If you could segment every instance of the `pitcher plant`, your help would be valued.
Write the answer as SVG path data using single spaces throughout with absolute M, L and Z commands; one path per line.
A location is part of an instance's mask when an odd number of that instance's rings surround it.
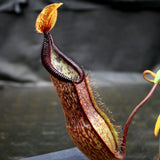
M 145 71 L 143 75 L 145 79 L 152 82 L 152 81 L 146 78 L 146 74 L 151 74 L 155 79 L 153 87 L 147 96 L 135 108 L 129 117 L 124 128 L 122 141 L 116 126 L 112 123 L 108 115 L 107 115 L 100 109 L 99 104 L 96 100 L 93 91 L 92 87 L 90 85 L 90 80 L 82 68 L 75 62 L 64 54 L 56 45 L 49 31 L 52 29 L 56 22 L 57 18 L 57 10 L 63 3 L 55 3 L 45 7 L 39 15 L 36 21 L 36 25 L 35 25 L 37 32 L 44 34 L 44 39 L 41 54 L 41 60 L 43 65 L 49 73 L 51 80 L 52 81 L 58 96 L 64 112 L 67 130 L 71 138 L 74 143 L 79 149 L 82 152 L 91 160 L 124 160 L 126 152 L 126 142 L 128 129 L 131 122 L 134 116 L 137 112 L 148 100 L 151 96 L 155 90 L 160 81 L 160 73 L 156 74 L 150 71 Z

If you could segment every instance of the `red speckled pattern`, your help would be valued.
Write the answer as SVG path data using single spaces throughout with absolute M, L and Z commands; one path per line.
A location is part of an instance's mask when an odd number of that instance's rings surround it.
M 118 155 L 117 151 L 113 154 L 104 142 L 97 133 L 88 119 L 85 112 L 84 112 L 80 102 L 83 97 L 79 97 L 77 91 L 78 88 L 79 92 L 81 92 L 83 88 L 83 91 L 84 97 L 86 94 L 86 104 L 84 104 L 84 106 L 91 105 L 91 103 L 88 94 L 87 89 L 84 81 L 78 84 L 74 84 L 70 82 L 64 81 L 60 81 L 51 75 L 51 79 L 54 85 L 56 90 L 64 112 L 66 121 L 66 126 L 69 134 L 72 140 L 75 144 L 89 159 L 94 160 L 116 160 Z M 95 120 L 98 118 L 97 114 L 94 118 L 94 114 L 93 116 L 96 124 L 99 120 Z M 90 113 L 90 114 L 95 113 L 95 111 Z M 75 85 L 78 85 L 76 89 Z M 87 105 L 87 101 L 89 102 Z

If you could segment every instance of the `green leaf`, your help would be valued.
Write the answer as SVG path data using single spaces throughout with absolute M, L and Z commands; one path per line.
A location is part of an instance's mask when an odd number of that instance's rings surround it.
M 156 76 L 154 80 L 154 83 L 156 83 L 160 82 L 160 70 L 158 70 L 156 74 Z

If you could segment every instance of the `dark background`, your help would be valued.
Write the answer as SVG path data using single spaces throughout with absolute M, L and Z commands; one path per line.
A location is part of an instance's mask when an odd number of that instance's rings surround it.
M 34 156 L 66 149 L 74 147 L 74 145 L 69 137 L 65 128 L 65 121 L 62 109 L 55 91 L 50 82 L 41 82 L 44 80 L 49 80 L 49 76 L 47 72 L 41 64 L 40 56 L 43 39 L 43 35 L 35 32 L 35 22 L 38 15 L 43 8 L 47 5 L 54 2 L 62 2 L 65 4 L 58 9 L 58 20 L 51 32 L 56 43 L 62 51 L 79 63 L 86 70 L 93 71 L 92 77 L 95 82 L 102 99 L 107 109 L 114 113 L 112 115 L 115 120 L 115 125 L 119 125 L 123 127 L 128 116 L 132 110 L 147 94 L 151 88 L 151 84 L 145 82 L 142 77 L 142 72 L 147 69 L 155 70 L 160 67 L 160 0 L 109 0 L 63 0 L 59 1 L 47 0 L 0 0 L 0 154 L 0 160 L 19 160 L 26 157 Z M 127 149 L 126 160 L 150 160 L 158 157 L 158 139 L 155 139 L 153 132 L 155 123 L 158 116 L 160 103 L 159 98 L 159 87 L 152 98 L 136 115 L 129 129 L 127 141 Z
M 137 72 L 141 72 L 146 69 L 152 69 L 159 64 L 160 58 L 160 1 L 146 0 L 148 1 L 136 0 L 109 0 L 63 0 L 59 1 L 49 0 L 1 0 L 0 5 L 0 79 L 4 81 L 29 82 L 36 81 L 44 79 L 48 79 L 48 73 L 43 68 L 40 61 L 40 57 L 41 47 L 43 39 L 43 35 L 36 33 L 35 28 L 35 21 L 40 11 L 48 4 L 55 2 L 64 2 L 63 6 L 59 8 L 58 20 L 54 28 L 51 32 L 56 43 L 61 50 L 80 64 L 87 70 L 93 71 L 97 71 L 101 70 L 106 71 L 116 71 Z

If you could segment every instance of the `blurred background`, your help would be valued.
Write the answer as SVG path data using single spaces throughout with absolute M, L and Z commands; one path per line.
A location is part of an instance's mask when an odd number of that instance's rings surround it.
M 53 38 L 57 45 L 65 54 L 73 59 L 83 67 L 86 71 L 90 73 L 97 84 L 98 90 L 102 96 L 104 102 L 111 107 L 115 120 L 117 120 L 119 125 L 123 125 L 131 110 L 130 106 L 134 106 L 144 97 L 151 87 L 143 81 L 141 74 L 144 70 L 148 69 L 156 71 L 160 66 L 160 0 L 63 0 L 59 1 L 53 0 L 0 0 L 0 98 L 0 160 L 17 160 L 21 158 L 47 153 L 74 147 L 65 129 L 65 122 L 62 110 L 55 92 L 50 82 L 49 75 L 41 64 L 40 56 L 43 39 L 43 35 L 35 32 L 35 21 L 40 11 L 47 5 L 56 2 L 62 2 L 65 4 L 58 9 L 58 20 L 51 32 Z M 158 142 L 154 139 L 153 132 L 154 124 L 159 111 L 158 107 L 160 103 L 158 100 L 159 94 L 158 89 L 154 98 L 154 102 L 148 104 L 148 109 L 142 111 L 131 129 L 129 145 L 130 149 L 127 154 L 127 160 L 150 159 L 158 154 Z M 141 141 L 138 140 L 132 141 L 138 137 L 145 138 Z M 146 114 L 148 118 L 147 123 L 146 122 Z M 135 126 L 139 132 L 135 131 Z

